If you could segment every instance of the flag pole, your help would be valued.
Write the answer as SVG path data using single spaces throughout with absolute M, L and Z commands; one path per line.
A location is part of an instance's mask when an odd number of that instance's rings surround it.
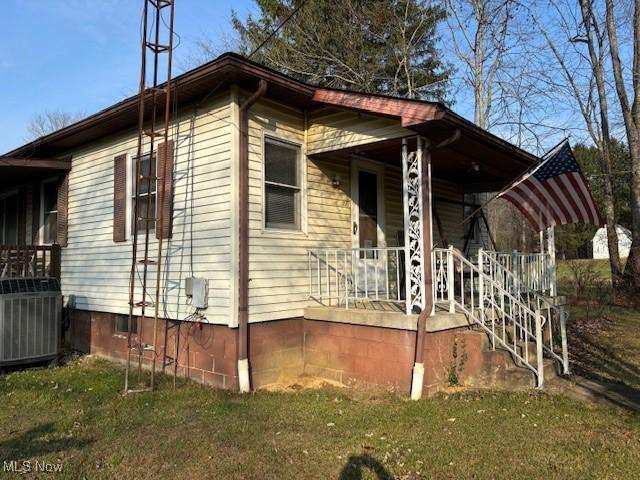
M 547 228 L 547 234 L 548 250 L 550 265 L 549 271 L 550 275 L 550 292 L 551 296 L 557 296 L 557 280 L 556 257 L 555 232 L 555 227 L 556 226 L 552 225 Z

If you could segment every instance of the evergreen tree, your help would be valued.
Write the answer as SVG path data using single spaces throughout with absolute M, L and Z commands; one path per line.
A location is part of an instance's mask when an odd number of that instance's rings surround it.
M 437 46 L 436 26 L 445 16 L 445 10 L 424 0 L 310 0 L 302 5 L 302 0 L 255 0 L 260 10 L 257 16 L 249 16 L 244 22 L 233 12 L 233 25 L 240 37 L 242 54 L 250 54 L 298 8 L 300 8 L 265 45 L 256 52 L 252 59 L 307 82 L 321 86 L 414 98 L 444 100 L 450 68 L 441 60 Z

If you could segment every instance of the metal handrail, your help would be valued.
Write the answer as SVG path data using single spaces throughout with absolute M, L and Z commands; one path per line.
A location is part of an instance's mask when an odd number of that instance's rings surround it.
M 405 304 L 406 281 L 404 269 L 404 256 L 407 250 L 403 247 L 373 247 L 371 248 L 317 248 L 308 250 L 308 273 L 309 297 L 326 306 L 343 306 L 347 309 L 356 302 L 361 301 Z
M 524 280 L 508 269 L 491 254 L 496 252 L 487 252 L 480 248 L 478 252 L 478 265 L 481 270 L 488 273 L 492 280 L 501 284 L 515 296 L 537 311 L 546 311 L 545 321 L 542 328 L 547 327 L 548 335 L 542 346 L 547 353 L 556 358 L 563 366 L 564 373 L 568 375 L 568 356 L 566 330 L 566 322 L 569 315 L 564 308 L 560 308 L 549 301 L 549 299 L 529 287 Z M 554 316 L 558 319 L 560 330 L 562 355 L 558 355 L 554 348 L 554 341 L 553 320 Z M 484 267 L 487 262 L 488 269 Z
M 433 249 L 434 263 L 436 272 L 434 284 L 434 302 L 448 304 L 451 312 L 457 307 L 465 313 L 489 335 L 494 349 L 497 343 L 507 350 L 526 367 L 536 374 L 538 387 L 542 388 L 544 381 L 543 348 L 543 316 L 539 310 L 534 311 L 527 305 L 454 249 L 451 247 L 447 249 Z M 529 339 L 535 343 L 536 362 L 530 361 Z
M 491 251 L 485 251 L 486 255 L 490 256 L 508 270 L 514 273 L 530 290 L 552 294 L 554 289 L 553 285 L 554 281 L 552 270 L 552 261 L 550 253 L 528 253 L 515 251 L 511 252 Z

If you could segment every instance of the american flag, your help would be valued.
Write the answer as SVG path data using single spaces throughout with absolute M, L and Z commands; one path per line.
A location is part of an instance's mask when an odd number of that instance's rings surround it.
M 584 176 L 567 140 L 559 145 L 542 157 L 542 161 L 532 170 L 519 179 L 506 190 L 500 193 L 497 197 L 507 199 L 524 215 L 535 230 L 540 231 L 547 227 L 564 224 L 591 224 L 600 226 L 605 223 L 595 203 L 587 180 Z

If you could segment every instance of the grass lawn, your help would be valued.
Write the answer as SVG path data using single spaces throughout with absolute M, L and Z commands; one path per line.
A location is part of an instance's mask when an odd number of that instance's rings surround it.
M 589 305 L 570 306 L 569 334 L 570 344 L 570 353 L 574 372 L 590 378 L 602 381 L 623 383 L 635 389 L 640 390 L 640 310 L 611 306 Z
M 609 260 L 607 259 L 580 259 L 576 260 L 572 260 L 558 261 L 557 270 L 557 281 L 560 289 L 564 288 L 571 291 L 571 283 L 575 280 L 572 271 L 576 267 L 572 268 L 572 264 L 578 267 L 587 268 L 593 271 L 595 278 L 610 281 L 611 278 Z
M 285 393 L 262 392 L 244 396 L 184 382 L 174 391 L 167 380 L 162 379 L 158 393 L 121 396 L 123 370 L 103 361 L 87 359 L 73 361 L 62 367 L 24 370 L 0 377 L 0 460 L 62 462 L 64 471 L 55 478 L 115 478 L 122 479 L 165 478 L 355 479 L 364 478 L 502 478 L 506 479 L 595 478 L 634 479 L 640 471 L 640 416 L 545 394 L 473 392 L 443 395 L 417 402 L 394 397 L 373 397 L 345 390 L 294 391 Z
M 632 388 L 640 390 L 640 310 L 636 308 L 627 308 L 609 305 L 610 293 L 610 273 L 609 260 L 579 260 L 558 262 L 558 284 L 560 292 L 575 296 L 576 276 L 584 278 L 585 284 L 577 299 L 573 298 L 570 306 L 569 333 L 569 347 L 573 371 L 587 377 L 602 381 L 623 383 Z
M 99 478 L 142 479 L 146 478 L 375 479 L 462 478 L 531 479 L 640 478 L 640 415 L 542 393 L 463 392 L 412 402 L 403 398 L 332 389 L 258 393 L 244 396 L 183 381 L 173 391 L 170 380 L 161 377 L 158 392 L 122 397 L 123 371 L 119 366 L 86 357 L 57 368 L 28 369 L 0 376 L 0 461 L 61 462 L 64 471 L 55 478 Z M 598 380 L 619 382 L 640 391 L 640 311 L 610 306 L 593 298 L 571 306 L 569 330 L 572 370 Z M 608 273 L 606 260 L 583 264 L 588 274 L 606 284 Z M 559 287 L 570 293 L 573 273 L 566 264 L 559 263 Z M 16 477 L 0 470 L 0 477 Z

